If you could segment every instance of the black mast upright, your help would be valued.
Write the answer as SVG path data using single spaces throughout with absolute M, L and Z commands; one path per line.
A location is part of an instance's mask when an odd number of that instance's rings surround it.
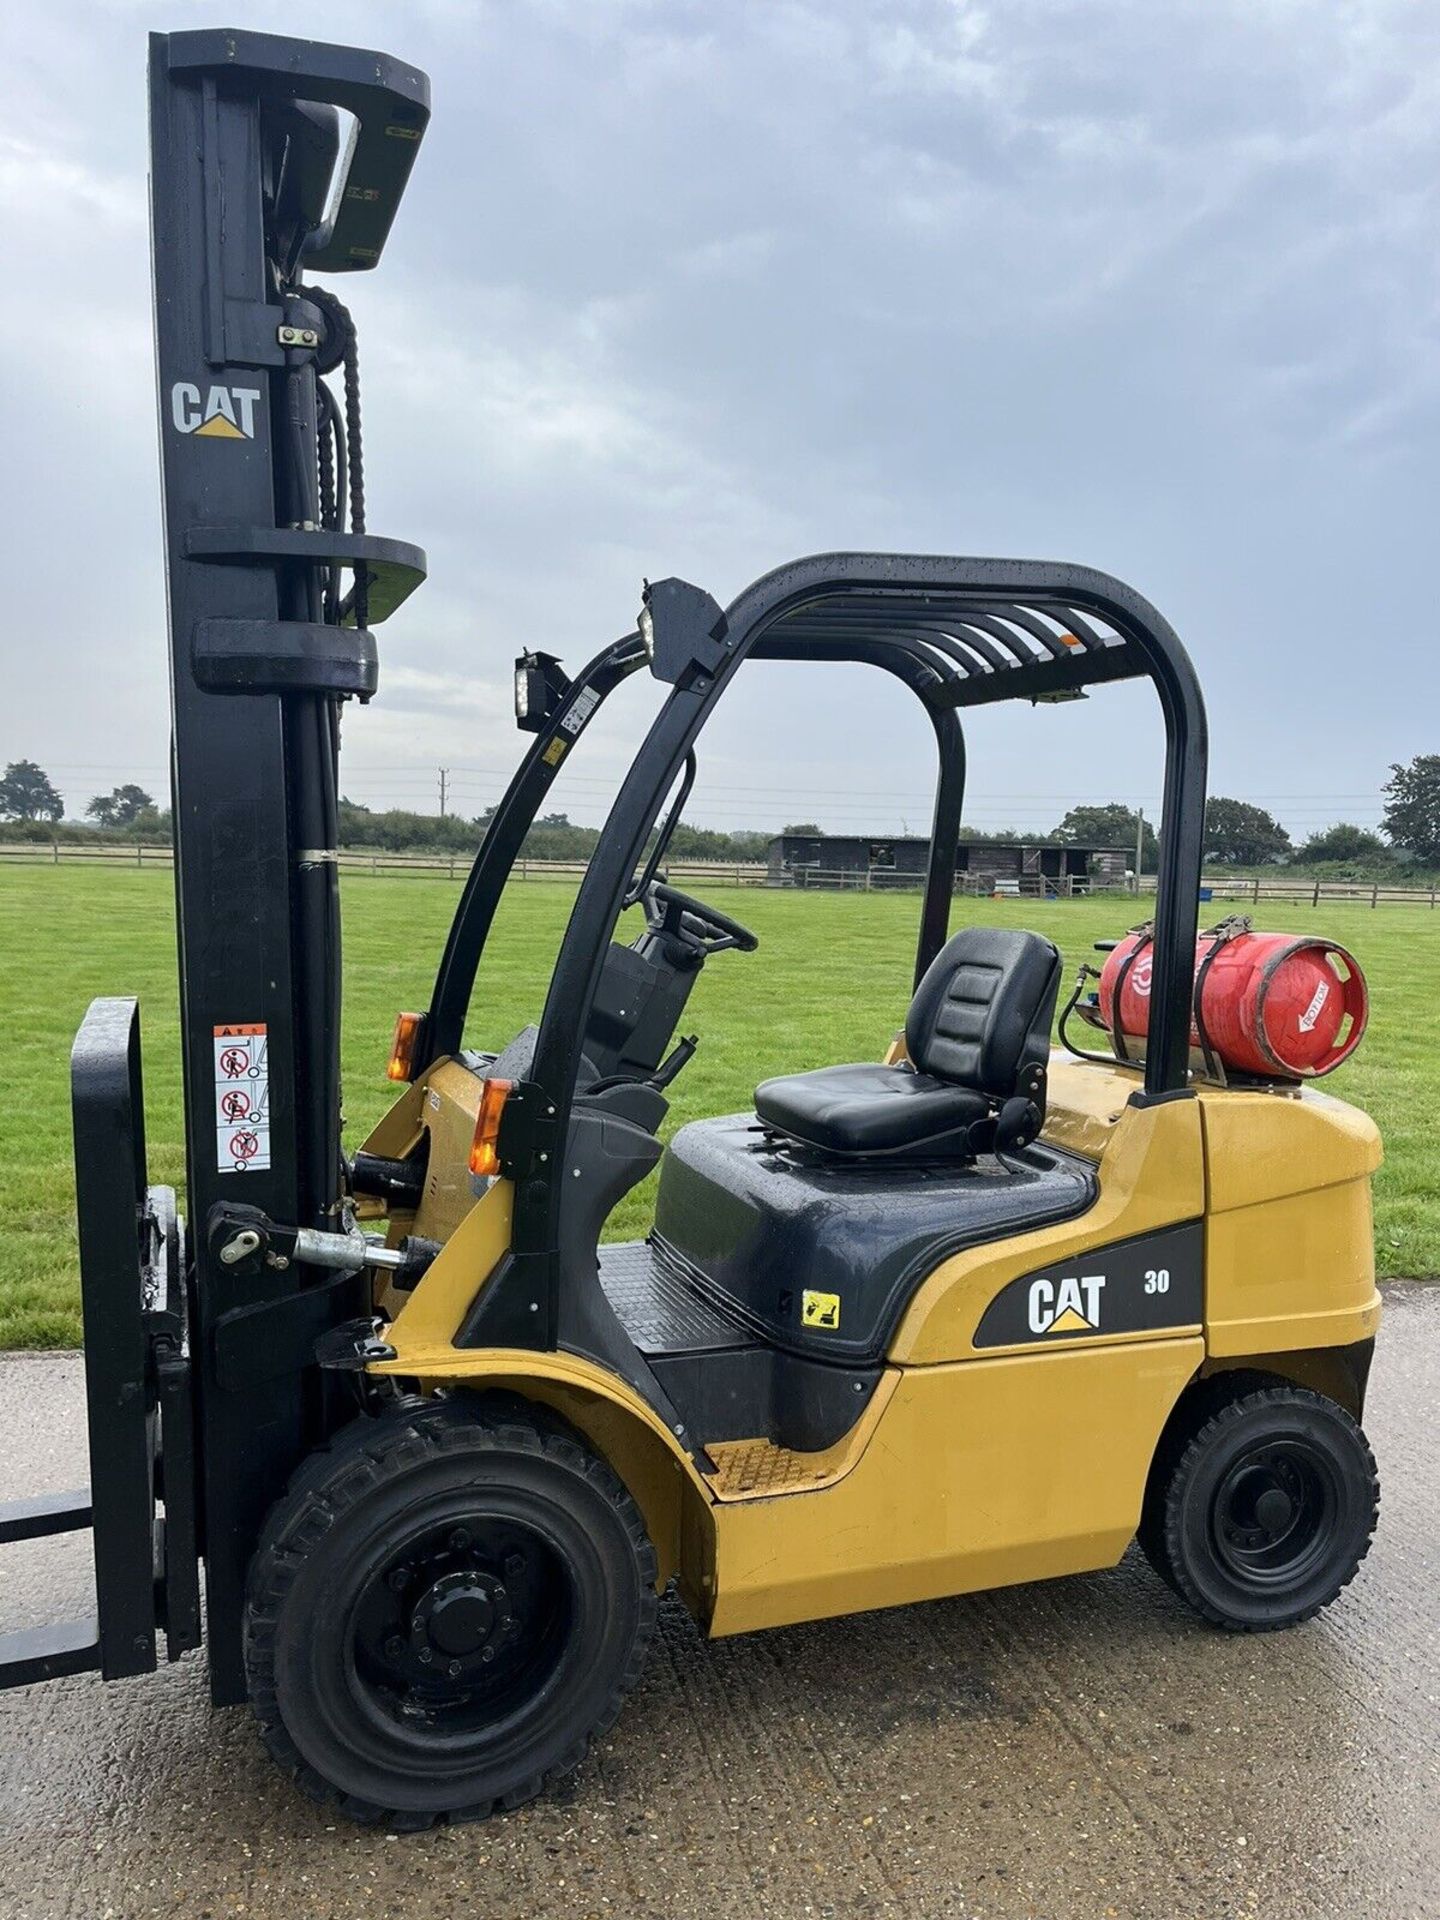
M 307 297 L 302 270 L 351 271 L 376 264 L 429 115 L 423 74 L 378 54 L 256 34 L 208 30 L 152 37 L 150 67 L 152 235 L 172 693 L 174 809 L 191 1255 L 189 1301 L 196 1384 L 212 1691 L 218 1702 L 244 1697 L 238 1628 L 244 1575 L 262 1516 L 327 1417 L 308 1358 L 317 1326 L 356 1310 L 358 1281 L 308 1269 L 299 1261 L 232 1270 L 207 1222 L 241 1202 L 301 1228 L 335 1227 L 342 1202 L 339 1126 L 339 916 L 335 856 L 339 702 L 375 690 L 377 653 L 370 630 L 424 574 L 423 554 L 343 525 L 343 506 L 321 498 L 321 414 L 331 409 L 316 376 L 350 345 L 339 303 Z M 354 132 L 342 157 L 338 108 L 354 116 Z M 358 589 L 341 596 L 338 567 L 353 567 Z

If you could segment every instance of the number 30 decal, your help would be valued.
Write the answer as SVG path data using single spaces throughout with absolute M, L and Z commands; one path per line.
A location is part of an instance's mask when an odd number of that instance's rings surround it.
M 1168 1268 L 1162 1267 L 1153 1269 L 1146 1269 L 1144 1279 L 1144 1290 L 1146 1294 L 1163 1294 L 1169 1291 L 1170 1283 L 1170 1272 Z

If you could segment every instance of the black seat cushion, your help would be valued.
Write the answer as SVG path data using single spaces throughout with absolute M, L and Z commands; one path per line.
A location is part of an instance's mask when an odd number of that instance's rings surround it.
M 964 1130 L 986 1117 L 990 1104 L 982 1094 L 902 1067 L 867 1063 L 837 1066 L 765 1081 L 755 1091 L 755 1108 L 760 1121 L 801 1141 L 837 1152 L 855 1154 L 884 1153 L 918 1145 Z
M 949 940 L 919 983 L 906 1020 L 907 1065 L 856 1064 L 768 1080 L 755 1090 L 756 1113 L 766 1127 L 824 1151 L 847 1155 L 964 1155 L 987 1149 L 998 1138 L 1034 1139 L 1043 1120 L 1044 1076 L 1061 965 L 1054 943 L 1037 934 L 997 928 L 967 928 Z

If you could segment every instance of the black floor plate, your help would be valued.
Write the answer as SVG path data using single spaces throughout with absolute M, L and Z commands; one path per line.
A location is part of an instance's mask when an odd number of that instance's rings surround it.
M 645 1356 L 688 1429 L 706 1445 L 730 1440 L 764 1438 L 801 1451 L 822 1449 L 838 1439 L 860 1415 L 879 1376 L 880 1368 L 857 1369 L 813 1361 L 775 1348 L 727 1314 L 722 1306 L 707 1298 L 661 1244 L 625 1243 L 600 1248 L 600 1279 L 607 1298 L 634 1343 Z
M 635 1345 L 647 1356 L 708 1352 L 756 1345 L 752 1335 L 699 1294 L 675 1270 L 662 1263 L 649 1243 L 633 1242 L 600 1247 L 600 1279 L 605 1294 Z

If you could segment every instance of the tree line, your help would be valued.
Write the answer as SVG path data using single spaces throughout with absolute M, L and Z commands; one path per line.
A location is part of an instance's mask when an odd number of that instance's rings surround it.
M 495 810 L 487 809 L 472 819 L 395 810 L 373 810 L 345 798 L 340 805 L 340 839 L 342 846 L 396 852 L 433 849 L 454 852 L 474 852 Z M 744 862 L 763 860 L 771 836 L 762 832 L 731 832 L 693 827 L 682 821 L 670 842 L 670 853 L 675 859 Z M 522 849 L 524 856 L 538 860 L 578 861 L 588 859 L 600 838 L 600 828 L 573 822 L 564 812 L 554 812 L 539 816 L 528 830 Z
M 1362 868 L 1412 860 L 1427 868 L 1440 867 L 1440 753 L 1393 765 L 1385 785 L 1382 834 L 1351 822 L 1338 822 L 1297 843 L 1279 821 L 1256 804 L 1219 795 L 1206 801 L 1206 866 L 1256 867 L 1284 864 Z M 19 837 L 84 837 L 88 833 L 164 843 L 171 839 L 170 815 L 139 784 L 127 783 L 90 799 L 83 816 L 89 827 L 64 822 L 65 800 L 37 762 L 12 761 L 0 776 L 0 821 Z M 341 846 L 381 850 L 474 852 L 494 809 L 469 819 L 393 809 L 375 810 L 347 798 L 340 801 Z M 1047 837 L 1071 845 L 1134 848 L 1141 825 L 1138 813 L 1120 802 L 1073 807 Z M 763 861 L 772 835 L 764 832 L 705 829 L 681 823 L 670 845 L 677 860 Z M 600 830 L 571 821 L 565 813 L 550 813 L 535 820 L 522 850 L 533 859 L 582 860 L 590 857 Z M 961 838 L 974 842 L 1034 842 L 1035 831 L 963 829 Z M 1158 846 L 1153 822 L 1143 822 L 1142 871 L 1155 871 Z M 813 821 L 784 826 L 785 833 L 821 836 L 824 830 Z
M 112 836 L 167 845 L 172 838 L 171 815 L 137 784 L 128 783 L 89 800 L 82 822 L 65 822 L 64 798 L 45 771 L 34 761 L 11 762 L 0 776 L 0 821 L 13 836 L 38 839 Z M 473 818 L 397 809 L 374 810 L 344 797 L 339 804 L 339 839 L 342 847 L 392 852 L 434 851 L 473 854 L 495 810 L 488 808 Z M 771 836 L 762 832 L 731 832 L 693 827 L 681 822 L 672 839 L 671 852 L 677 859 L 751 862 L 763 859 Z M 522 853 L 536 860 L 587 860 L 599 839 L 599 829 L 573 822 L 562 812 L 539 816 L 526 835 Z
M 48 775 L 36 762 L 25 760 L 8 763 L 0 777 L 0 821 L 14 828 L 45 829 L 45 838 L 64 823 L 64 799 Z M 136 839 L 170 840 L 170 811 L 158 808 L 152 796 L 137 784 L 127 783 L 89 801 L 83 818 L 99 833 L 123 832 Z

